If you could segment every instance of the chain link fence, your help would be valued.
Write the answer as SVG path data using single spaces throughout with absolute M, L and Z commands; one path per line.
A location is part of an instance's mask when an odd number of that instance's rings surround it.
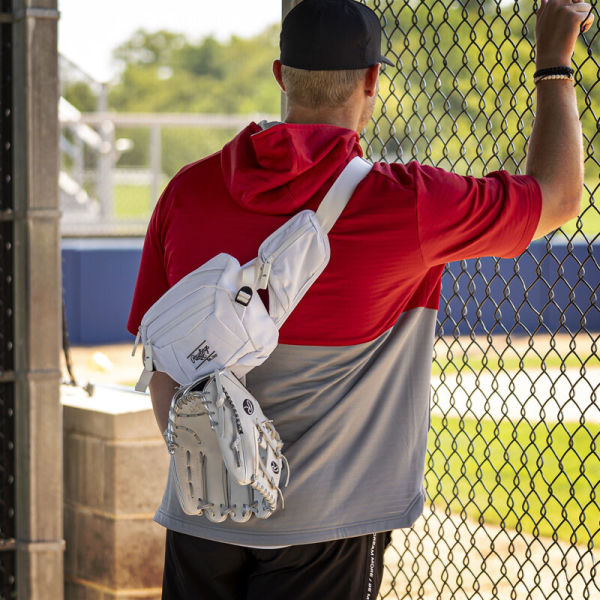
M 0 98 L 0 491 L 0 600 L 7 600 L 15 597 L 15 474 L 14 437 L 14 389 L 13 330 L 13 237 L 14 225 L 12 177 L 13 173 L 13 159 L 12 144 L 13 140 L 12 97 L 13 90 L 12 79 L 12 0 L 3 0 L 0 4 Z
M 596 114 L 600 49 L 596 3 L 592 4 L 597 23 L 578 43 L 574 59 L 586 161 L 585 189 L 580 217 L 532 246 L 515 260 L 481 259 L 448 264 L 442 279 L 442 300 L 434 351 L 431 404 L 432 418 L 426 477 L 428 507 L 413 529 L 396 531 L 386 557 L 386 573 L 379 597 L 410 599 L 592 599 L 600 597 L 600 427 L 598 338 L 600 329 L 599 294 L 600 211 L 595 198 L 599 184 L 600 164 L 594 151 L 600 124 Z M 367 2 L 384 23 L 386 54 L 397 66 L 383 68 L 380 86 L 380 105 L 363 139 L 369 159 L 406 162 L 413 160 L 476 176 L 498 169 L 524 173 L 527 141 L 534 117 L 534 39 L 536 2 L 490 0 L 375 0 Z

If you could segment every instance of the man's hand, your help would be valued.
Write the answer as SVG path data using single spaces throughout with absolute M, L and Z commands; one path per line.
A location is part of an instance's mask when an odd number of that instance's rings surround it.
M 591 14 L 591 5 L 577 0 L 541 0 L 540 8 L 537 12 L 536 33 L 536 65 L 537 69 L 569 65 L 573 54 L 575 44 L 580 31 L 587 31 L 592 25 L 594 18 Z
M 579 214 L 583 183 L 583 154 L 581 128 L 577 107 L 575 91 L 572 81 L 563 79 L 540 80 L 536 86 L 537 97 L 536 116 L 528 147 L 526 172 L 536 178 L 542 190 L 542 210 L 534 238 L 539 238 L 549 233 Z M 542 0 L 537 16 L 536 35 L 537 42 L 536 69 L 569 66 L 576 41 L 583 26 L 589 28 L 593 20 L 590 14 L 591 7 L 588 3 L 566 0 Z

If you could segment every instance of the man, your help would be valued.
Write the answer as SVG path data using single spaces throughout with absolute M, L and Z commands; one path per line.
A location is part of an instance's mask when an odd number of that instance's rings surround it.
M 582 143 L 570 62 L 578 32 L 591 6 L 562 0 L 542 1 L 537 21 L 537 116 L 529 144 L 526 177 L 497 172 L 482 178 L 463 177 L 420 164 L 377 164 L 360 184 L 330 234 L 331 262 L 280 330 L 279 346 L 266 362 L 249 373 L 245 382 L 281 435 L 291 471 L 290 485 L 285 490 L 285 507 L 265 520 L 213 523 L 202 516 L 187 516 L 179 507 L 171 474 L 156 520 L 167 528 L 163 599 L 323 599 L 375 598 L 381 581 L 384 551 L 392 529 L 410 526 L 421 513 L 424 504 L 423 477 L 429 418 L 430 365 L 442 270 L 445 262 L 485 255 L 512 257 L 522 252 L 533 238 L 541 237 L 578 214 L 583 180 Z M 135 334 L 145 310 L 174 283 L 219 252 L 227 252 L 243 263 L 255 257 L 260 242 L 299 210 L 315 208 L 345 165 L 361 152 L 358 135 L 371 117 L 376 97 L 380 62 L 380 25 L 373 12 L 353 0 L 304 0 L 283 20 L 280 59 L 273 64 L 274 77 L 288 97 L 285 123 L 250 125 L 218 153 L 184 168 L 168 185 L 155 210 L 148 229 L 128 327 Z M 156 372 L 149 386 L 160 431 L 166 429 L 168 408 L 176 385 L 166 374 Z

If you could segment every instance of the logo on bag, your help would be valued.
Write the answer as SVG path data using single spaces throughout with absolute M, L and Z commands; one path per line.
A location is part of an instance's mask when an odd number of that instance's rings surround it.
M 270 465 L 273 472 L 273 473 L 278 474 L 279 474 L 279 465 L 274 461 L 272 461 Z
M 245 412 L 249 415 L 252 415 L 254 411 L 254 407 L 252 401 L 246 398 L 243 402 L 243 408 Z
M 217 357 L 217 353 L 211 350 L 210 346 L 209 346 L 204 339 L 186 358 L 191 361 L 195 366 L 195 370 L 199 368 L 206 362 L 210 362 Z

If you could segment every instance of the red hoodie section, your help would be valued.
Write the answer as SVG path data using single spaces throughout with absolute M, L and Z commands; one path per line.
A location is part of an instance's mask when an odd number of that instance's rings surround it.
M 362 181 L 330 234 L 331 262 L 283 326 L 280 333 L 280 343 L 307 345 L 347 345 L 370 341 L 394 325 L 403 311 L 417 307 L 438 308 L 441 272 L 446 261 L 485 255 L 512 256 L 524 251 L 536 227 L 541 206 L 540 188 L 533 178 L 498 172 L 483 178 L 462 177 L 416 163 L 398 164 L 375 163 L 371 173 Z M 315 209 L 333 181 L 352 157 L 362 154 L 356 132 L 327 125 L 278 124 L 264 131 L 253 122 L 218 153 L 186 167 L 170 182 L 156 207 L 148 228 L 128 326 L 129 331 L 135 334 L 144 313 L 172 284 L 220 252 L 227 252 L 243 263 L 255 257 L 260 243 L 293 214 L 305 208 Z
M 273 215 L 289 215 L 295 213 L 320 191 L 323 186 L 333 179 L 353 156 L 362 155 L 357 133 L 327 125 L 277 125 L 263 131 L 257 124 L 251 124 L 242 135 L 238 136 L 225 146 L 221 154 L 221 161 L 224 183 L 232 197 L 240 206 L 257 213 Z

